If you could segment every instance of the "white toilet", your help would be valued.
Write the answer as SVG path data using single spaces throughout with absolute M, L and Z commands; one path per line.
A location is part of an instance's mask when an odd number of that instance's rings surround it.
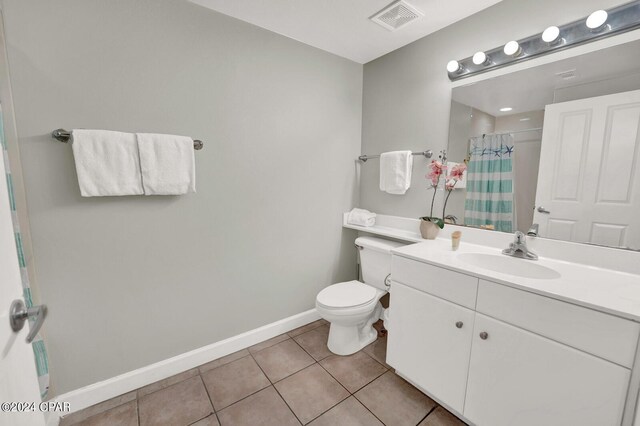
M 400 243 L 373 237 L 360 237 L 354 242 L 359 249 L 361 270 L 364 283 L 356 280 L 334 284 L 320 291 L 316 299 L 316 308 L 322 318 L 330 322 L 330 329 L 328 341 L 328 347 L 331 352 L 340 355 L 349 355 L 358 351 L 375 340 L 378 332 L 371 326 L 379 319 L 383 319 L 383 307 L 378 300 L 387 293 L 388 287 L 385 280 L 390 275 L 391 249 L 405 245 Z

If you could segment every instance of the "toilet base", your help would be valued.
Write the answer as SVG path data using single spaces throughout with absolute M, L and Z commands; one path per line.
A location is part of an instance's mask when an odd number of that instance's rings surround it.
M 362 322 L 358 324 L 348 325 L 338 324 L 335 322 L 331 322 L 327 346 L 332 353 L 343 356 L 352 354 L 357 352 L 377 339 L 377 332 L 372 324 L 379 320 L 384 310 L 379 301 L 372 314 Z

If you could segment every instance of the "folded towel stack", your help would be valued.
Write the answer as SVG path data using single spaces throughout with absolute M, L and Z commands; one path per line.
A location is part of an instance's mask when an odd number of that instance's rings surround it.
M 353 208 L 349 213 L 347 219 L 347 223 L 354 225 L 369 227 L 374 225 L 375 223 L 376 214 L 363 209 Z
M 193 139 L 182 136 L 126 133 L 100 130 L 90 130 L 74 129 L 72 133 L 72 148 L 82 197 L 136 195 L 178 195 L 195 191 L 195 158 L 193 150 Z
M 409 188 L 411 183 L 413 160 L 413 156 L 411 151 L 395 151 L 381 154 L 380 159 L 380 190 L 392 194 L 400 195 L 405 194 Z

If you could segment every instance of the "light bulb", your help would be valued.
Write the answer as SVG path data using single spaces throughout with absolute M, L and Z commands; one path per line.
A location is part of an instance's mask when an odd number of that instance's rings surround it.
M 455 60 L 452 60 L 447 63 L 447 71 L 450 73 L 454 73 L 460 71 L 462 67 L 460 66 L 459 62 Z
M 479 65 L 486 64 L 489 62 L 487 55 L 484 52 L 480 51 L 474 54 L 472 60 L 475 65 Z
M 608 18 L 608 13 L 604 10 L 598 10 L 589 15 L 586 21 L 587 27 L 593 30 L 596 30 L 602 28 L 606 22 Z
M 517 41 L 509 41 L 509 42 L 505 44 L 504 49 L 503 49 L 505 54 L 509 56 L 518 56 L 522 53 L 522 49 Z
M 513 110 L 513 108 L 511 107 L 502 107 L 504 108 L 500 108 L 500 112 L 508 112 Z
M 549 26 L 542 34 L 542 40 L 548 43 L 551 43 L 557 40 L 559 36 L 560 32 L 559 28 L 556 26 Z

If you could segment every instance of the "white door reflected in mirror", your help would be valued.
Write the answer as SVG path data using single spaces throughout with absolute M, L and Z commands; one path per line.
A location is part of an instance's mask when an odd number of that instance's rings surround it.
M 534 214 L 534 222 L 540 225 L 540 234 L 548 237 L 618 247 L 637 247 L 640 240 L 640 174 L 638 168 L 638 157 L 640 150 L 640 90 L 549 105 L 545 112 L 545 129 L 543 135 L 537 188 L 536 205 L 546 206 L 549 210 L 539 207 Z

